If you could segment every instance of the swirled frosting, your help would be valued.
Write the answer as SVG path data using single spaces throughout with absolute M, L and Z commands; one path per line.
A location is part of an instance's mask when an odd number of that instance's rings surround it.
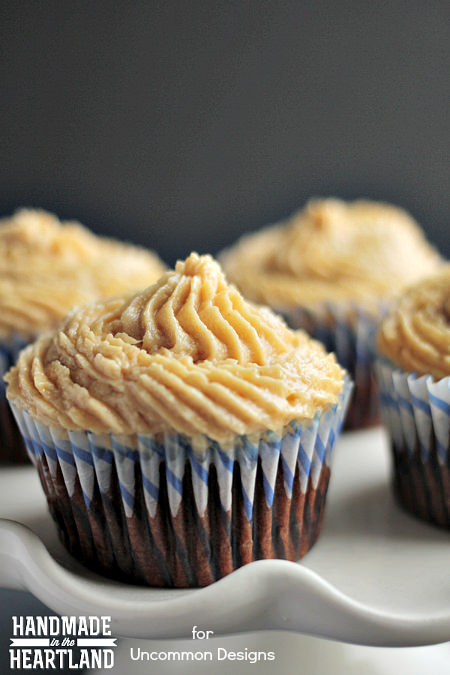
M 54 215 L 41 210 L 22 209 L 16 212 L 12 218 L 0 220 L 0 338 L 6 338 L 13 333 L 17 333 L 28 339 L 41 331 L 53 327 L 74 305 L 81 305 L 95 299 L 147 286 L 158 278 L 165 268 L 155 254 L 144 249 L 97 236 L 76 222 L 61 223 Z
M 293 419 L 310 419 L 336 402 L 343 387 L 344 372 L 332 354 L 327 354 L 321 344 L 312 340 L 302 331 L 292 331 L 270 309 L 247 303 L 234 286 L 228 285 L 218 264 L 209 256 L 192 255 L 183 262 L 179 261 L 175 269 L 164 274 L 157 283 L 142 292 L 97 302 L 72 311 L 57 331 L 44 335 L 22 352 L 16 366 L 7 375 L 9 399 L 48 426 L 127 434 L 176 432 L 188 435 L 204 434 L 219 440 L 239 434 L 247 434 L 267 429 L 278 430 Z
M 277 307 L 288 307 L 296 305 L 315 305 L 324 301 L 359 300 L 367 304 L 369 309 L 383 298 L 391 296 L 415 280 L 436 270 L 442 262 L 439 255 L 426 241 L 418 225 L 404 210 L 390 205 L 362 200 L 349 203 L 336 199 L 311 200 L 304 209 L 296 213 L 287 221 L 242 238 L 235 246 L 224 252 L 220 258 L 228 277 L 250 299 Z
M 418 283 L 403 294 L 389 314 L 381 323 L 377 338 L 377 343 L 380 353 L 387 357 L 395 364 L 407 372 L 415 372 L 419 375 L 431 374 L 437 380 L 450 375 L 450 265 L 446 265 L 440 273 Z

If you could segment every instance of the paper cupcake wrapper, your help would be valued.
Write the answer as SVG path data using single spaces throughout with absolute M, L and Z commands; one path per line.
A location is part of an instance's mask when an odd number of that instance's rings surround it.
M 316 307 L 297 307 L 278 310 L 292 328 L 305 330 L 314 338 L 322 342 L 329 352 L 334 352 L 339 362 L 349 373 L 354 382 L 354 392 L 346 419 L 346 429 L 353 429 L 366 427 L 379 423 L 378 391 L 374 374 L 375 344 L 375 337 L 379 321 L 386 309 L 385 304 L 380 304 L 377 316 L 371 315 L 355 304 L 345 303 L 324 303 Z
M 6 384 L 3 379 L 10 368 L 16 362 L 19 353 L 28 343 L 21 337 L 17 335 L 13 335 L 10 339 L 6 340 L 0 341 L 0 463 L 21 463 L 28 462 L 27 453 L 22 438 L 8 404 L 6 397 Z
M 408 511 L 425 520 L 450 529 L 450 376 L 436 381 L 429 375 L 419 377 L 414 373 L 407 373 L 379 356 L 376 365 L 376 371 L 379 384 L 381 413 L 383 421 L 390 433 L 394 462 L 394 488 L 399 501 Z
M 237 436 L 232 443 L 222 445 L 204 436 L 190 438 L 180 435 L 122 437 L 116 434 L 100 435 L 89 432 L 62 432 L 48 428 L 35 420 L 26 412 L 12 406 L 31 458 L 38 469 L 51 511 L 66 547 L 80 560 L 100 572 L 127 581 L 157 586 L 205 586 L 253 560 L 265 558 L 299 559 L 313 545 L 320 531 L 333 451 L 349 398 L 351 384 L 346 381 L 339 403 L 307 425 L 292 422 L 279 434 L 268 431 L 250 436 Z

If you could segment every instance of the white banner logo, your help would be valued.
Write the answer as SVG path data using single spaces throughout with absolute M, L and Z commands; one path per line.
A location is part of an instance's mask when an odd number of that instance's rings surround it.
M 111 637 L 111 617 L 107 616 L 60 616 L 30 616 L 22 617 L 12 616 L 12 636 L 10 640 L 9 659 L 10 670 L 60 669 L 64 668 L 73 669 L 93 668 L 110 669 L 114 667 L 114 652 L 112 648 L 116 647 L 116 638 Z

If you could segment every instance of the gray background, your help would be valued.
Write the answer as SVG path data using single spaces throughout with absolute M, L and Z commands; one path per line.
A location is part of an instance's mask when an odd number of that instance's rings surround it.
M 269 1 L 164 0 L 153 2 L 99 0 L 71 2 L 0 2 L 0 74 L 2 101 L 0 108 L 0 213 L 10 213 L 18 204 L 41 205 L 65 217 L 76 217 L 98 232 L 125 237 L 156 248 L 169 263 L 193 250 L 215 253 L 240 233 L 289 214 L 312 195 L 364 196 L 391 201 L 409 209 L 447 256 L 450 252 L 448 217 L 450 203 L 449 158 L 450 4 L 443 0 L 372 2 L 363 0 Z
M 123 237 L 156 248 L 169 263 L 193 250 L 215 253 L 243 232 L 287 215 L 312 195 L 364 196 L 396 202 L 410 210 L 445 255 L 450 255 L 448 216 L 450 209 L 449 151 L 450 5 L 443 0 L 373 2 L 363 1 L 206 1 L 117 2 L 106 0 L 70 2 L 0 1 L 0 214 L 10 214 L 19 205 L 43 206 L 66 218 L 77 218 L 97 232 Z M 12 613 L 42 613 L 42 606 L 24 593 L 0 592 L 0 625 L 5 638 Z

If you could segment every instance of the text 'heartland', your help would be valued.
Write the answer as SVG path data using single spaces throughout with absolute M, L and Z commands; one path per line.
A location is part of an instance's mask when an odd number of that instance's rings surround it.
M 73 669 L 96 668 L 110 669 L 114 667 L 114 652 L 112 648 L 116 646 L 116 638 L 111 637 L 111 616 L 13 616 L 11 645 L 9 650 L 11 670 L 31 669 L 29 670 L 66 668 Z

